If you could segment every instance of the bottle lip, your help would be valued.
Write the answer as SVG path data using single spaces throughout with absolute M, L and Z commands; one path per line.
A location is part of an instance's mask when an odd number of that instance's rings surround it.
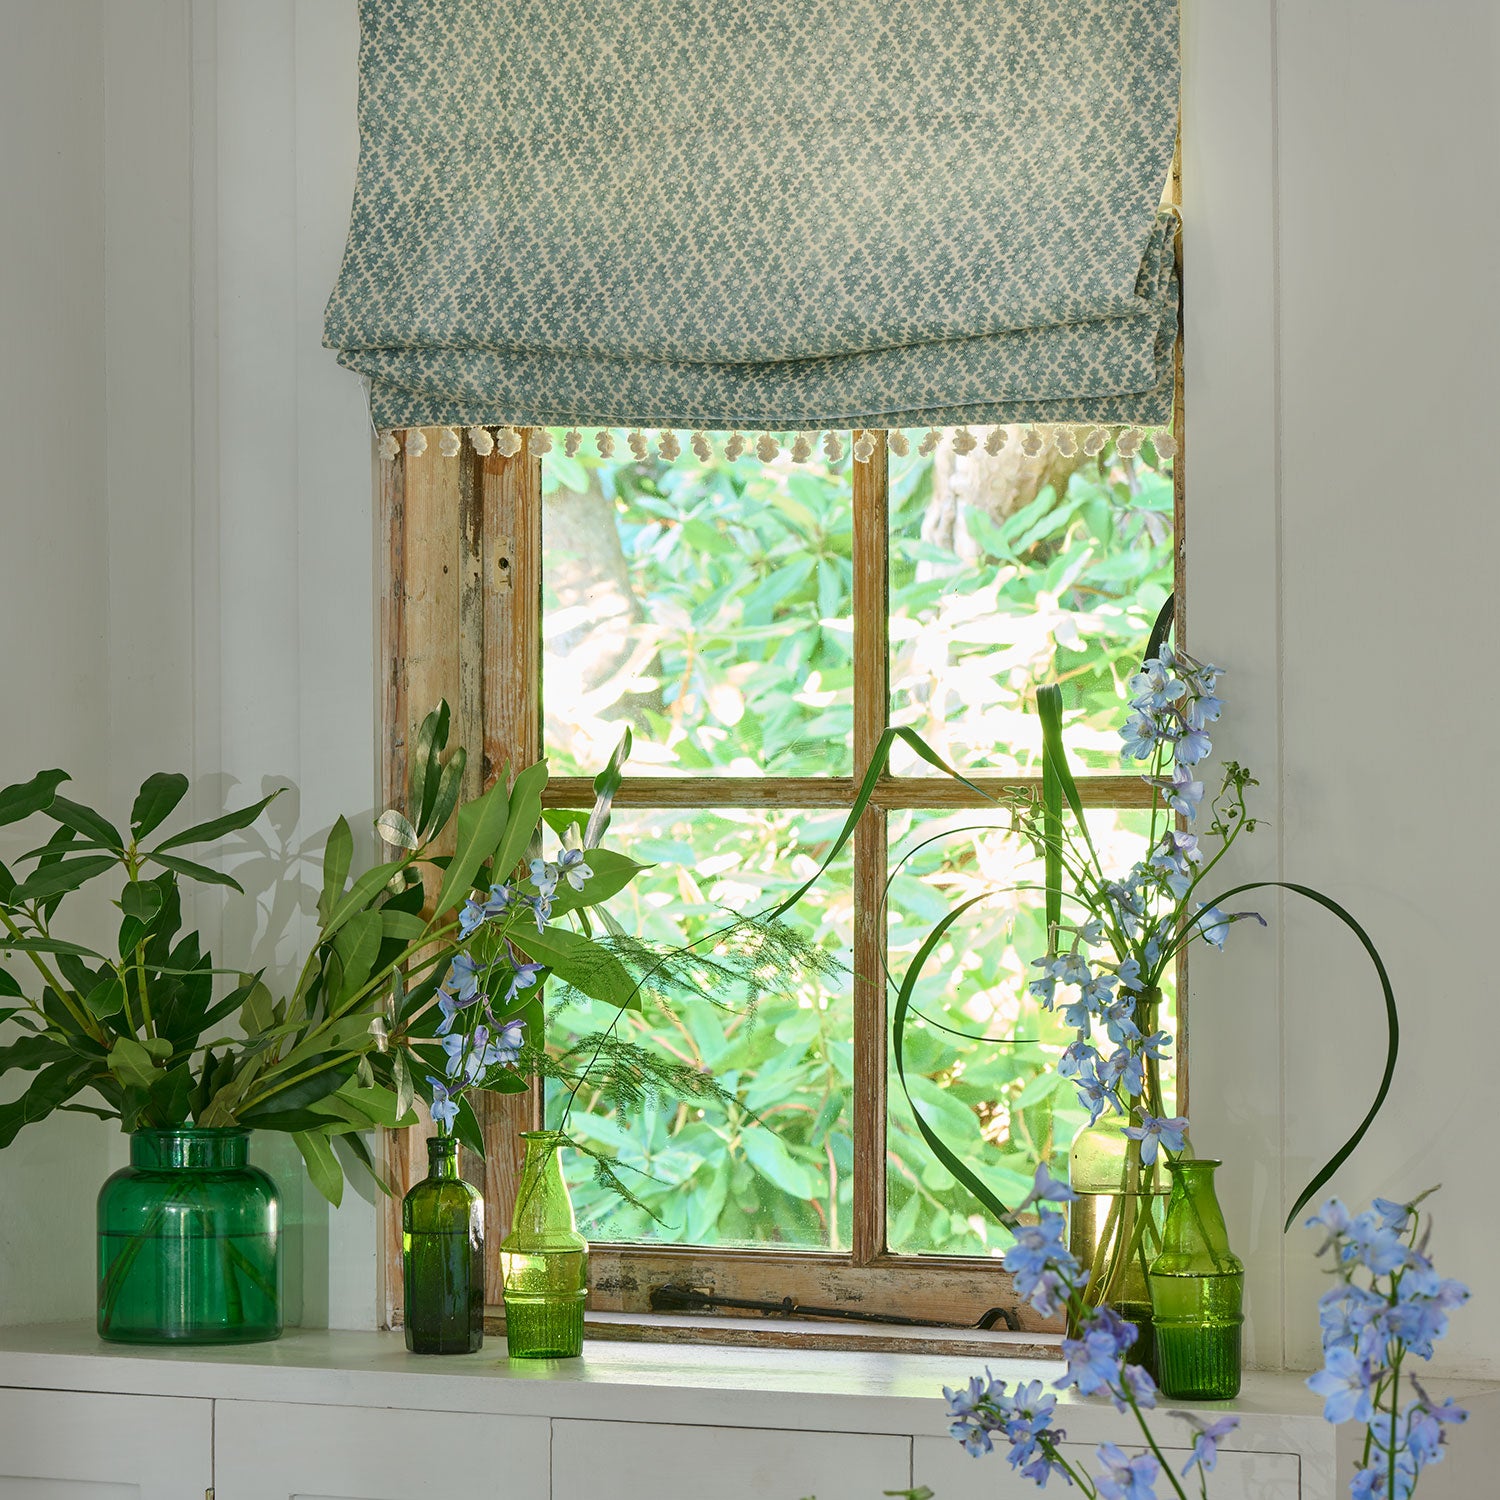
M 244 1126 L 210 1127 L 183 1124 L 178 1126 L 145 1128 L 130 1133 L 130 1158 L 132 1167 L 153 1170 L 190 1170 L 239 1169 L 247 1166 L 250 1129 Z
M 1166 1163 L 1168 1170 L 1172 1171 L 1183 1169 L 1199 1167 L 1208 1168 L 1217 1168 L 1223 1164 L 1222 1159 L 1202 1157 L 1180 1157 L 1175 1159 L 1167 1158 Z
M 530 1130 L 520 1132 L 521 1139 L 529 1141 L 544 1141 L 548 1140 L 559 1141 L 564 1139 L 563 1131 L 555 1130 Z

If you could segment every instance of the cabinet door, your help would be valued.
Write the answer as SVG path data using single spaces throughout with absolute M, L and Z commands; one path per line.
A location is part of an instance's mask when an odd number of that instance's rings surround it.
M 1039 1493 L 1035 1484 L 1012 1470 L 1006 1459 L 1004 1443 L 998 1443 L 995 1452 L 974 1459 L 955 1441 L 923 1437 L 914 1442 L 914 1484 L 929 1486 L 941 1500 L 1033 1500 Z M 1300 1500 L 1300 1460 L 1291 1453 L 1220 1452 L 1214 1472 L 1209 1476 L 1211 1500 Z M 1091 1472 L 1098 1467 L 1093 1446 L 1065 1442 L 1060 1449 L 1070 1462 Z M 1163 1447 L 1163 1454 L 1177 1473 L 1186 1462 L 1190 1449 Z M 1199 1493 L 1195 1474 L 1184 1485 L 1191 1496 Z M 1170 1485 L 1158 1480 L 1157 1494 L 1170 1494 Z M 1126 1445 L 1127 1452 L 1136 1453 L 1140 1445 Z
M 875 1500 L 884 1490 L 907 1488 L 910 1470 L 910 1439 L 906 1437 L 559 1419 L 553 1423 L 551 1500 L 794 1500 Z
M 205 1400 L 75 1393 L 5 1388 L 0 1389 L 0 1500 L 202 1500 L 212 1483 L 212 1403 Z
M 429 1500 L 438 1495 L 468 1500 L 547 1500 L 548 1486 L 548 1420 L 459 1413 L 222 1401 L 215 1403 L 215 1500 Z

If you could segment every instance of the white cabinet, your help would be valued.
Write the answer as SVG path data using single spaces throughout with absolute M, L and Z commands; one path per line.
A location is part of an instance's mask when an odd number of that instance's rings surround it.
M 553 1421 L 551 1500 L 764 1500 L 877 1500 L 884 1490 L 905 1489 L 910 1481 L 911 1439 L 888 1435 L 772 1430 L 564 1419 Z
M 212 1483 L 212 1402 L 207 1400 L 0 1388 L 0 1500 L 202 1500 Z
M 548 1500 L 548 1419 L 480 1414 L 219 1400 L 215 1412 L 215 1500 L 429 1500 L 441 1494 L 471 1500 Z
M 933 1438 L 917 1438 L 914 1445 L 914 1484 L 929 1486 L 941 1500 L 1034 1500 L 1039 1492 L 1034 1484 L 1013 1471 L 1006 1459 L 1003 1442 L 990 1454 L 974 1459 L 956 1442 Z M 1291 1453 L 1220 1452 L 1211 1479 L 1211 1500 L 1302 1500 L 1299 1458 Z M 1064 1442 L 1060 1447 L 1069 1461 L 1093 1471 L 1097 1466 L 1094 1446 Z M 1178 1473 L 1187 1460 L 1190 1449 L 1163 1447 L 1163 1454 Z M 1183 1484 L 1191 1496 L 1198 1493 L 1196 1473 Z M 1159 1495 L 1171 1494 L 1170 1485 L 1159 1480 L 1156 1488 Z M 1123 1444 L 1132 1454 L 1140 1450 L 1141 1444 Z

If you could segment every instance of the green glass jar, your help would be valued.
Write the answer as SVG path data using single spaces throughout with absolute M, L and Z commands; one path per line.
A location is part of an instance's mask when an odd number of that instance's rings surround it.
M 512 1358 L 573 1358 L 581 1354 L 588 1279 L 588 1242 L 578 1231 L 572 1205 L 562 1173 L 558 1151 L 564 1138 L 557 1131 L 522 1132 L 525 1152 L 513 1226 L 500 1247 L 508 1350 Z
M 1165 1396 L 1178 1399 L 1230 1399 L 1239 1392 L 1244 1267 L 1231 1249 L 1213 1180 L 1218 1160 L 1184 1158 L 1167 1163 L 1173 1182 L 1160 1253 L 1151 1264 L 1149 1281 L 1158 1345 L 1158 1383 Z
M 1140 1143 L 1125 1135 L 1126 1118 L 1111 1113 L 1077 1134 L 1069 1155 L 1069 1183 L 1077 1197 L 1069 1206 L 1069 1250 L 1089 1274 L 1085 1295 L 1086 1306 L 1106 1303 L 1138 1329 L 1138 1336 L 1127 1358 L 1155 1375 L 1157 1370 L 1148 1269 L 1160 1249 L 1168 1188 L 1159 1161 L 1148 1165 L 1142 1162 Z
M 278 1192 L 268 1175 L 247 1163 L 250 1130 L 184 1127 L 136 1131 L 130 1138 L 131 1164 L 106 1180 L 97 1201 L 98 1296 L 97 1326 L 100 1337 L 114 1342 L 145 1344 L 199 1344 L 256 1342 L 278 1338 L 282 1331 L 281 1300 L 280 1211 Z
M 484 1302 L 484 1202 L 481 1194 L 459 1176 L 456 1138 L 440 1135 L 428 1139 L 429 1175 L 406 1194 L 402 1207 L 405 1346 L 417 1354 L 456 1354 L 477 1352 L 482 1346 Z

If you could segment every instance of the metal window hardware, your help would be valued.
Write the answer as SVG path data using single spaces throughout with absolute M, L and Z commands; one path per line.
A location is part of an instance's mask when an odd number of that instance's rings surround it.
M 990 1308 L 973 1324 L 948 1322 L 851 1308 L 832 1308 L 803 1304 L 789 1295 L 778 1301 L 722 1297 L 694 1288 L 665 1285 L 651 1288 L 649 1299 L 651 1310 L 658 1312 L 701 1312 L 719 1308 L 753 1311 L 788 1318 L 827 1319 L 897 1326 L 991 1330 L 999 1323 L 1012 1332 L 1021 1332 L 1019 1319 L 1013 1310 L 999 1306 Z

